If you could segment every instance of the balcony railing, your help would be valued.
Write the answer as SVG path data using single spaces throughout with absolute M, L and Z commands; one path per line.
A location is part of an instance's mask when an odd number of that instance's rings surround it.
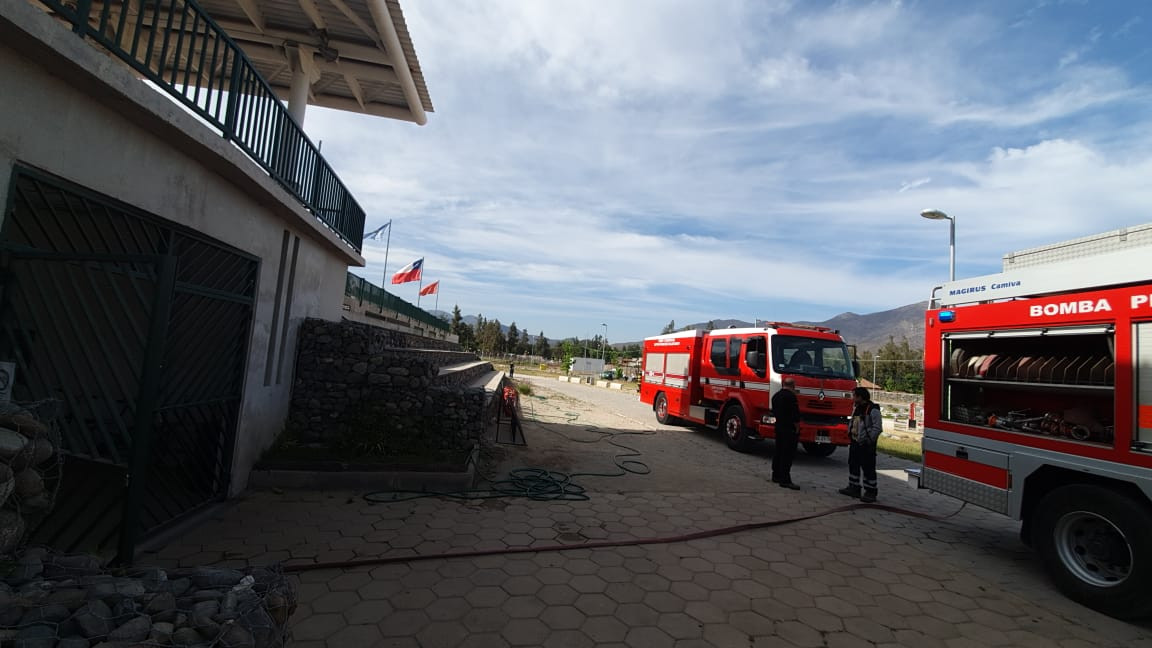
M 354 274 L 348 272 L 346 283 L 346 297 L 356 299 L 362 304 L 370 304 L 377 307 L 378 311 L 390 310 L 398 314 L 420 323 L 445 332 L 451 331 L 448 322 L 398 297 Z
M 38 0 L 73 25 L 73 32 L 95 41 L 220 132 L 244 152 L 340 238 L 359 253 L 366 214 L 321 155 L 241 49 L 193 0 Z

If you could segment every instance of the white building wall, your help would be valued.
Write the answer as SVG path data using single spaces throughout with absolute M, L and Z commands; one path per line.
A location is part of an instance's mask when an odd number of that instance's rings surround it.
M 0 204 L 6 204 L 13 164 L 20 163 L 38 168 L 210 236 L 260 259 L 259 281 L 233 465 L 231 493 L 243 491 L 251 466 L 281 431 L 288 412 L 298 323 L 305 317 L 340 319 L 347 266 L 364 264 L 362 260 L 234 146 L 131 73 L 123 66 L 25 2 L 0 2 Z M 272 330 L 284 231 L 300 241 L 294 289 L 283 351 Z M 275 342 L 273 379 L 266 385 L 269 344 Z

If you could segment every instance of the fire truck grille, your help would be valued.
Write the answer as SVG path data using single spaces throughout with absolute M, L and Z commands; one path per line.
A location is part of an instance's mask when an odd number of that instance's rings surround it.
M 808 401 L 807 405 L 810 409 L 817 410 L 834 410 L 835 404 L 829 401 L 823 401 L 812 399 Z

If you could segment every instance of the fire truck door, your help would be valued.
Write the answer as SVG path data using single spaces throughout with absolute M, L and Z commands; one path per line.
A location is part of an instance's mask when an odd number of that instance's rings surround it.
M 924 487 L 968 501 L 993 511 L 1005 514 L 1009 513 L 1009 454 L 949 440 L 926 437 L 923 442 L 924 460 L 922 483 Z
M 1135 325 L 1136 355 L 1135 359 L 1136 369 L 1136 420 L 1133 448 L 1147 452 L 1152 450 L 1152 322 L 1142 322 Z

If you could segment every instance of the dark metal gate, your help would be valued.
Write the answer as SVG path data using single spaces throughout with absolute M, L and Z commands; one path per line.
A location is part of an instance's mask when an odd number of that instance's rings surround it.
M 63 406 L 61 429 L 66 463 L 55 511 L 35 532 L 33 540 L 69 551 L 116 552 L 120 561 L 131 561 L 134 544 L 142 537 L 227 494 L 259 263 L 255 258 L 178 225 L 32 169 L 18 168 L 13 176 L 0 244 L 0 358 L 17 362 L 14 400 L 59 399 Z

